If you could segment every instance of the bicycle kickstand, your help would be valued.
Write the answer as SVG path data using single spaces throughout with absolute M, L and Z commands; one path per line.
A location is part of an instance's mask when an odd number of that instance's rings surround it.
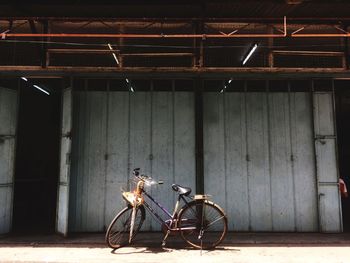
M 201 247 L 200 248 L 200 256 L 202 256 L 203 244 L 203 238 L 202 240 L 204 232 L 203 229 L 201 229 L 199 234 L 198 239 L 200 239 L 201 246 L 200 244 Z
M 166 240 L 170 233 L 170 230 L 167 230 L 167 232 L 164 237 L 162 243 L 162 247 L 165 247 L 166 243 Z

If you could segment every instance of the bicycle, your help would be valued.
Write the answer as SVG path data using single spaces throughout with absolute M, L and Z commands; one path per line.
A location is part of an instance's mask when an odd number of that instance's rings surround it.
M 150 177 L 145 175 L 140 175 L 140 168 L 135 168 L 133 174 L 137 180 L 136 189 L 131 192 L 122 192 L 123 197 L 127 203 L 127 206 L 119 212 L 111 222 L 106 233 L 105 239 L 108 246 L 115 249 L 131 244 L 141 227 L 146 217 L 145 208 L 153 215 L 161 225 L 165 233 L 161 246 L 165 246 L 167 237 L 172 233 L 179 233 L 184 241 L 191 246 L 195 248 L 206 249 L 212 249 L 222 242 L 227 232 L 227 218 L 225 212 L 216 204 L 208 200 L 209 195 L 200 195 L 190 196 L 191 188 L 181 186 L 177 184 L 172 184 L 172 189 L 179 194 L 172 214 L 167 210 L 150 195 L 146 191 L 144 185 L 162 184 L 162 181 L 156 182 Z M 161 209 L 167 217 L 166 221 L 147 203 L 148 200 Z M 184 204 L 180 210 L 179 207 L 181 200 Z

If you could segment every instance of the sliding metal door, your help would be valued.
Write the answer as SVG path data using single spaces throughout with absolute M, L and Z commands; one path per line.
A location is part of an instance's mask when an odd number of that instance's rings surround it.
M 143 173 L 151 176 L 156 180 L 163 180 L 165 184 L 146 189 L 168 209 L 173 208 L 176 194 L 171 190 L 171 183 L 177 183 L 192 187 L 195 193 L 195 162 L 194 97 L 192 92 L 158 91 L 151 91 L 127 92 L 110 90 L 108 91 L 78 91 L 75 100 L 75 140 L 73 144 L 71 192 L 70 209 L 70 231 L 103 231 L 108 225 L 117 212 L 126 205 L 121 196 L 121 189 L 127 190 L 130 186 L 131 173 L 133 168 L 139 167 Z M 160 230 L 159 225 L 149 216 L 144 224 L 143 230 Z
M 316 178 L 314 166 L 314 158 L 311 103 L 310 94 L 301 92 L 295 93 L 269 92 L 230 92 L 222 93 L 206 92 L 204 96 L 204 178 L 205 192 L 213 195 L 214 200 L 223 206 L 228 215 L 229 223 L 229 229 L 239 231 L 316 231 L 318 224 L 317 219 Z

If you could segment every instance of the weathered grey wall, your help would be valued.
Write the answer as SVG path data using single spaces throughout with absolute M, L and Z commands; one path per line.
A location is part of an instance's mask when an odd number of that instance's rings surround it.
M 13 190 L 14 174 L 15 149 L 17 118 L 17 91 L 1 87 L 0 88 L 0 234 L 6 233 L 10 231 L 12 223 Z
M 156 180 L 164 180 L 164 185 L 156 186 L 149 190 L 152 195 L 168 208 L 173 208 L 175 200 L 175 195 L 169 186 L 173 183 L 178 183 L 191 187 L 195 193 L 195 185 L 194 102 L 193 93 L 187 92 L 138 92 L 134 93 L 122 92 L 92 92 L 79 92 L 75 94 L 73 149 L 72 156 L 71 190 L 70 199 L 70 231 L 101 231 L 109 224 L 113 217 L 125 204 L 121 197 L 120 188 L 128 188 L 128 179 L 132 178 L 131 170 L 136 167 L 140 167 L 143 173 L 150 175 Z M 144 225 L 143 230 L 160 230 L 159 225 L 155 221 L 148 218 Z
M 312 111 L 312 94 L 304 92 L 261 92 L 211 93 L 204 93 L 204 173 L 205 192 L 213 195 L 213 199 L 226 210 L 229 220 L 229 229 L 239 231 L 296 231 L 300 232 L 319 231 L 340 231 L 341 221 L 339 210 L 339 194 L 336 187 L 337 182 L 333 108 L 331 98 L 314 97 L 315 112 Z M 175 196 L 169 185 L 174 182 L 195 188 L 195 150 L 194 105 L 193 92 L 139 92 L 133 93 L 114 91 L 104 92 L 100 91 L 86 92 L 80 91 L 75 94 L 74 126 L 70 202 L 69 221 L 70 231 L 102 231 L 109 223 L 113 217 L 125 204 L 120 195 L 120 188 L 128 189 L 131 170 L 136 167 L 141 167 L 145 173 L 157 180 L 163 179 L 165 184 L 148 190 L 151 194 L 169 208 L 173 207 Z M 159 230 L 157 223 L 147 218 L 143 230 Z M 314 143 L 314 136 L 319 139 L 323 136 L 322 141 Z M 328 141 L 323 144 L 325 134 Z
M 310 95 L 306 93 L 245 93 L 241 93 L 205 93 L 204 98 L 204 148 L 205 192 L 213 195 L 214 200 L 223 206 L 228 215 L 229 223 L 229 229 L 239 231 L 318 231 L 317 194 L 311 103 Z

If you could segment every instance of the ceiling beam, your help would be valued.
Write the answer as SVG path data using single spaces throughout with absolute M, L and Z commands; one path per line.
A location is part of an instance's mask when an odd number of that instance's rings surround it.
M 74 76 L 97 77 L 126 78 L 124 77 L 139 77 L 182 78 L 187 77 L 191 78 L 195 77 L 210 78 L 250 78 L 252 77 L 262 79 L 275 79 L 284 78 L 288 79 L 319 78 L 350 78 L 350 71 L 342 68 L 254 68 L 210 68 L 206 67 L 200 68 L 180 67 L 176 68 L 172 67 L 155 67 L 151 68 L 141 67 L 126 67 L 122 68 L 114 67 L 72 67 L 50 66 L 43 68 L 39 66 L 0 66 L 0 77 L 7 77 L 36 76 L 40 75 L 45 76 Z

